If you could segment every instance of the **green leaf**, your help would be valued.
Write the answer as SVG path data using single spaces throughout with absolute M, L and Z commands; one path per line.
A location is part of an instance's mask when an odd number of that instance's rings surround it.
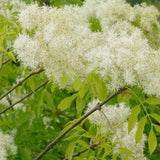
M 104 82 L 100 81 L 99 82 L 97 85 L 97 89 L 98 99 L 101 101 L 105 100 L 107 96 L 107 88 Z
M 147 119 L 145 118 L 147 117 L 144 117 L 140 119 L 136 133 L 135 140 L 136 140 L 136 144 L 140 142 L 142 138 L 145 124 Z
M 147 104 L 151 105 L 155 105 L 160 104 L 160 99 L 155 98 L 151 98 L 151 97 L 147 99 L 143 102 L 149 103 Z
M 16 60 L 14 55 L 13 52 L 7 52 L 8 56 L 16 63 Z
M 90 156 L 88 160 L 97 160 L 97 158 L 93 156 Z
M 73 130 L 79 131 L 82 132 L 86 132 L 86 130 L 79 126 L 76 126 Z
M 104 147 L 105 152 L 103 156 L 103 158 L 104 158 L 111 153 L 112 149 L 111 150 L 111 145 L 107 144 L 105 144 Z
M 59 108 L 62 112 L 63 111 L 69 108 L 72 102 L 77 96 L 77 94 L 75 94 L 71 96 L 63 99 L 58 106 L 58 110 Z
M 89 88 L 85 81 L 83 82 L 78 94 L 79 94 L 80 97 L 83 98 L 87 92 Z
M 152 118 L 153 117 L 158 123 L 160 123 L 160 115 L 159 115 L 155 113 L 151 114 Z
M 128 102 L 132 97 L 132 95 L 130 94 L 124 94 L 126 95 L 119 94 L 117 98 L 118 98 L 118 102 L 120 103 L 123 102 Z
M 149 134 L 148 141 L 149 148 L 150 154 L 152 154 L 156 148 L 157 144 L 157 141 L 155 133 L 153 132 L 153 128 L 152 128 Z
M 126 148 L 120 148 L 122 147 L 118 148 L 120 152 L 130 157 L 135 158 L 133 155 L 133 152 Z
M 88 75 L 87 79 L 91 87 L 92 87 L 94 83 L 97 90 L 97 95 L 99 100 L 102 101 L 106 99 L 107 95 L 108 91 L 107 93 L 107 88 L 104 82 L 101 80 L 99 75 L 92 72 L 90 75 Z
M 83 147 L 89 149 L 90 149 L 89 144 L 88 145 L 85 141 L 79 140 L 76 142 Z
M 119 153 L 115 153 L 112 157 L 112 160 L 117 160 L 118 154 Z
M 67 159 L 68 157 L 68 160 L 71 160 L 72 158 L 72 156 L 74 152 L 75 142 L 70 143 L 67 147 L 66 154 Z
M 34 92 L 36 87 L 34 81 L 33 77 L 30 77 L 28 81 L 29 81 L 29 85 L 32 91 Z
M 68 75 L 66 74 L 65 73 L 61 79 L 60 87 L 64 87 L 68 81 Z
M 154 124 L 154 128 L 155 126 L 156 131 L 160 133 L 160 125 L 158 125 Z
M 119 155 L 124 159 L 122 160 L 131 160 L 129 158 L 123 155 Z
M 64 139 L 63 140 L 63 141 L 70 140 L 70 139 L 73 140 L 75 138 L 77 138 L 81 136 L 79 134 L 75 134 L 73 135 L 72 135 Z
M 140 106 L 138 105 L 139 106 L 135 106 L 132 111 L 129 119 L 128 126 L 128 133 L 133 129 L 136 123 L 137 118 L 141 110 Z
M 81 114 L 83 108 L 82 107 L 82 98 L 81 98 L 78 96 L 76 100 L 76 106 L 77 116 L 79 117 Z
M 75 91 L 79 91 L 80 87 L 81 87 L 82 83 L 79 77 L 77 77 L 74 82 L 73 85 Z

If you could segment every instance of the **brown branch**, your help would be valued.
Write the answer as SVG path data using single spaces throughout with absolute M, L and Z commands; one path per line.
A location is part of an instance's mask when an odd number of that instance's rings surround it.
M 10 61 L 12 61 L 12 59 L 10 58 L 8 59 L 3 62 L 2 61 L 2 66 L 1 67 L 5 64 L 9 62 Z M 18 55 L 15 55 L 16 58 Z
M 84 149 L 84 150 L 78 152 L 73 155 L 72 158 L 75 157 L 76 157 L 85 152 L 89 150 L 88 149 Z M 63 158 L 64 160 L 68 160 L 68 158 Z
M 100 110 L 102 106 L 118 94 L 121 92 L 119 91 L 125 90 L 127 89 L 123 89 L 118 91 L 117 91 L 107 98 L 107 99 L 100 103 L 97 103 L 97 105 L 87 113 L 78 120 L 72 125 L 67 129 L 53 141 L 48 145 L 46 147 L 38 156 L 34 158 L 34 160 L 38 160 L 44 156 L 48 151 L 52 149 L 54 145 L 60 141 L 65 135 L 78 125 L 85 119 L 90 115 L 97 110 Z
M 41 88 L 49 82 L 49 80 L 48 80 L 42 84 L 33 91 L 28 94 L 24 97 L 19 100 L 13 104 L 1 111 L 0 110 L 0 114 L 4 113 L 8 110 L 12 108 L 14 108 L 12 107 L 21 102 L 30 96 L 35 92 Z
M 93 141 L 91 140 L 91 143 L 89 147 L 90 147 L 90 149 L 95 150 L 100 148 L 99 146 L 98 148 L 98 144 L 101 142 L 99 141 L 95 142 L 97 143 L 93 143 Z M 72 158 L 76 157 L 85 152 L 89 150 L 89 149 L 85 149 L 83 150 L 78 152 L 73 155 Z M 68 160 L 68 158 L 63 157 L 64 160 Z
M 30 74 L 28 74 L 25 78 L 20 81 L 8 91 L 3 95 L 0 97 L 0 101 L 2 99 L 10 93 L 15 89 L 24 83 L 24 81 L 25 81 L 30 77 L 33 75 L 38 74 L 44 71 L 43 69 L 39 69 L 38 71 L 31 71 Z

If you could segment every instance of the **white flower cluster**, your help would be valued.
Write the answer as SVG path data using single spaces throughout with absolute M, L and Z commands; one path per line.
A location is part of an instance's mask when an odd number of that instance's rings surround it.
M 12 13 L 17 12 L 25 8 L 26 6 L 27 5 L 23 2 L 19 0 L 1 0 L 0 3 L 0 15 L 2 15 L 7 18 L 10 19 L 8 18 L 12 18 L 13 14 L 12 16 Z
M 149 38 L 153 32 L 153 25 L 157 27 L 160 31 L 160 25 L 158 21 L 159 11 L 154 7 L 143 4 L 132 7 L 123 0 L 104 0 L 100 1 L 96 0 L 86 0 L 83 6 L 66 6 L 62 8 L 53 8 L 45 6 L 39 7 L 36 5 L 30 5 L 19 14 L 19 21 L 24 29 L 24 32 L 16 40 L 14 45 L 15 51 L 26 66 L 28 66 L 33 69 L 40 67 L 44 68 L 46 74 L 49 78 L 53 78 L 56 83 L 60 84 L 63 76 L 68 77 L 68 86 L 72 86 L 75 77 L 79 76 L 83 81 L 89 72 L 94 71 L 99 74 L 106 84 L 109 90 L 117 89 L 126 86 L 140 85 L 147 94 L 154 94 L 158 96 L 160 95 L 160 87 L 159 83 L 160 79 L 160 49 L 153 47 Z M 101 27 L 101 32 L 93 32 L 90 27 L 91 27 L 90 20 L 92 17 L 97 18 Z M 160 35 L 156 37 L 160 39 Z
M 5 39 L 1 41 L 2 48 L 4 45 L 4 49 L 6 50 L 13 47 L 13 38 L 16 33 L 17 32 L 17 28 L 19 28 L 19 23 L 17 26 L 17 16 L 18 12 L 26 7 L 26 4 L 23 2 L 19 0 L 0 0 L 0 23 L 1 27 L 0 28 L 1 32 L 1 36 L 4 36 Z M 3 42 L 5 41 L 6 43 Z M 13 37 L 11 37 L 12 35 Z
M 120 153 L 120 150 L 117 148 L 126 148 L 133 152 L 136 159 L 142 160 L 146 160 L 146 158 L 143 153 L 144 148 L 146 139 L 146 137 L 144 134 L 142 139 L 137 145 L 135 141 L 135 136 L 138 125 L 138 123 L 136 123 L 136 124 L 132 131 L 128 134 L 128 124 L 127 120 L 130 114 L 130 108 L 128 107 L 123 103 L 122 103 L 118 105 L 110 105 L 102 107 L 101 112 L 97 110 L 98 111 L 96 111 L 88 117 L 89 121 L 94 124 L 101 127 L 101 134 L 104 135 L 110 130 L 112 131 L 110 127 L 111 124 L 112 128 L 114 131 L 113 136 L 109 135 L 110 136 L 109 138 L 113 144 L 114 142 L 115 144 L 114 152 Z M 94 99 L 93 101 L 88 104 L 88 107 L 87 112 L 94 108 L 99 101 L 98 99 Z M 107 119 L 107 117 L 110 122 L 110 126 L 108 122 Z M 131 160 L 133 159 L 130 156 Z M 104 115 L 105 113 L 105 117 Z
M 12 136 L 7 134 L 3 134 L 0 130 L 0 160 L 7 160 L 8 155 L 9 157 L 8 153 L 14 155 L 16 154 L 17 150 L 17 148 L 14 144 L 14 140 Z

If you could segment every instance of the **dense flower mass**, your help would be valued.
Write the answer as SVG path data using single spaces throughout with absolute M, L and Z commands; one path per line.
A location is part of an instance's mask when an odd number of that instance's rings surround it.
M 49 78 L 53 78 L 56 83 L 60 84 L 61 80 L 64 76 L 68 78 L 68 82 L 66 86 L 72 86 L 74 79 L 78 76 L 82 80 L 84 80 L 89 72 L 94 71 L 99 74 L 111 92 L 114 88 L 118 89 L 125 86 L 129 86 L 138 85 L 142 87 L 147 94 L 154 94 L 158 96 L 160 95 L 160 89 L 159 85 L 160 77 L 160 52 L 159 47 L 160 35 L 159 37 L 160 24 L 158 20 L 159 12 L 155 7 L 144 4 L 132 7 L 123 0 L 105 0 L 101 1 L 95 0 L 86 0 L 83 6 L 66 6 L 62 8 L 48 7 L 46 6 L 40 7 L 36 4 L 29 6 L 19 14 L 19 21 L 24 29 L 22 34 L 17 38 L 14 45 L 15 51 L 26 66 L 28 66 L 33 69 L 41 67 L 45 69 L 46 74 Z M 99 27 L 98 29 L 93 29 L 92 27 L 95 19 Z M 152 39 L 156 32 L 156 38 Z
M 112 137 L 110 134 L 110 141 L 115 144 L 114 152 L 120 153 L 119 148 L 126 148 L 133 152 L 136 159 L 142 160 L 146 160 L 146 157 L 145 157 L 143 152 L 145 144 L 146 138 L 145 134 L 140 142 L 141 143 L 136 144 L 135 140 L 136 130 L 137 132 L 138 122 L 130 133 L 128 133 L 128 124 L 127 120 L 130 114 L 130 108 L 123 103 L 118 104 L 120 105 L 112 105 L 104 106 L 99 112 L 99 110 L 90 115 L 88 118 L 92 124 L 94 124 L 98 126 L 101 126 L 101 134 L 104 135 L 110 130 L 113 132 L 114 129 L 114 133 Z M 88 107 L 87 112 L 94 108 L 99 101 L 98 99 L 94 99 L 93 101 L 88 104 Z M 108 124 L 107 117 L 109 121 L 109 123 Z M 129 159 L 135 159 L 133 158 L 129 157 L 131 158 Z M 112 126 L 112 129 L 109 127 Z M 105 117 L 104 115 L 105 113 Z M 110 122 L 110 126 L 109 124 Z
M 26 6 L 27 5 L 23 2 L 18 0 L 1 0 L 0 3 L 0 14 L 7 18 L 12 18 L 13 15 L 14 17 L 13 13 L 21 10 L 25 8 Z
M 26 7 L 26 4 L 24 2 L 17 0 L 0 0 L 0 19 L 1 33 L 1 37 L 3 37 L 0 43 L 1 43 L 2 50 L 6 50 L 13 47 L 13 41 L 16 37 L 16 33 L 19 27 L 19 24 L 17 24 L 17 16 L 18 12 Z
M 3 160 L 7 160 L 8 154 L 9 153 L 11 155 L 15 155 L 17 151 L 17 148 L 14 144 L 14 140 L 12 136 L 7 134 L 3 134 L 0 130 L 0 159 Z

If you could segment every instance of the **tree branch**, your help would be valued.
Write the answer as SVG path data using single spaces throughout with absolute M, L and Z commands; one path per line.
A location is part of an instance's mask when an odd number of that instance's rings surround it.
M 24 81 L 25 81 L 30 77 L 33 75 L 38 74 L 44 71 L 44 69 L 40 69 L 37 71 L 31 71 L 30 74 L 28 74 L 25 78 L 20 81 L 8 91 L 3 95 L 0 97 L 0 101 L 2 99 L 10 93 L 15 89 L 24 83 Z
M 94 144 L 91 139 L 91 142 L 91 143 L 89 147 L 90 147 L 90 149 L 95 150 L 99 148 L 101 147 L 98 147 L 99 141 L 95 143 Z M 89 149 L 85 149 L 83 150 L 78 152 L 73 155 L 72 158 L 75 157 L 76 157 L 85 152 L 89 150 Z M 68 158 L 63 157 L 64 160 L 68 160 Z
M 88 149 L 84 149 L 84 150 L 78 152 L 73 155 L 72 158 L 75 157 L 76 157 L 85 152 L 89 150 Z M 68 158 L 64 158 L 64 160 L 68 160 Z
M 90 115 L 97 110 L 101 110 L 101 107 L 110 100 L 118 94 L 123 90 L 126 90 L 127 89 L 122 89 L 122 90 L 116 91 L 114 92 L 116 93 L 114 93 L 105 100 L 100 103 L 97 103 L 97 105 L 87 113 L 78 120 L 71 126 L 67 129 L 52 142 L 48 145 L 46 147 L 38 156 L 34 158 L 34 160 L 38 160 L 44 156 L 48 151 L 52 149 L 54 145 L 60 141 L 65 135 L 78 125 L 85 119 Z
M 2 61 L 2 66 L 1 67 L 5 64 L 9 62 L 10 61 L 12 61 L 12 59 L 10 58 L 8 59 L 3 62 Z M 16 53 L 15 57 L 19 56 L 17 55 Z
M 14 108 L 12 107 L 24 100 L 30 96 L 35 92 L 41 88 L 49 82 L 49 80 L 48 80 L 42 84 L 33 91 L 28 94 L 24 97 L 19 100 L 13 104 L 1 111 L 0 110 L 0 114 L 4 113 L 8 110 L 12 108 Z

